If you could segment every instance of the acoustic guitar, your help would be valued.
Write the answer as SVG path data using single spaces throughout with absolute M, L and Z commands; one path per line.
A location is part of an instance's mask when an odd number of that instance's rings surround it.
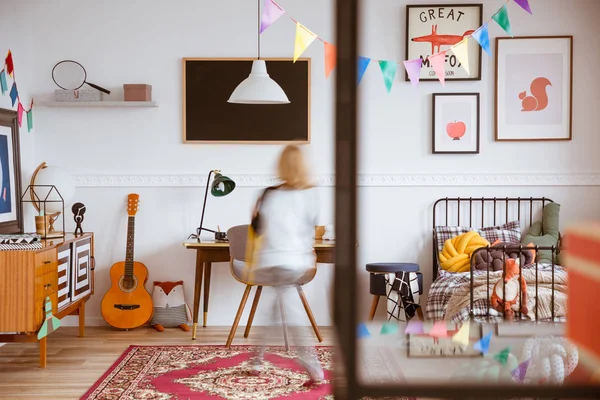
M 101 305 L 101 314 L 105 321 L 113 327 L 123 329 L 130 329 L 138 327 L 149 321 L 153 313 L 153 307 L 152 298 L 144 285 L 148 279 L 148 269 L 143 263 L 134 261 L 134 240 L 135 216 L 138 210 L 139 194 L 128 194 L 128 219 L 126 261 L 113 264 L 110 270 L 111 287 L 103 298 Z

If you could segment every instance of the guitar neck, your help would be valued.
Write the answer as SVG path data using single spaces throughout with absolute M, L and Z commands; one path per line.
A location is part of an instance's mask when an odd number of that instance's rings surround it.
M 128 219 L 127 240 L 125 268 L 125 277 L 133 277 L 134 248 L 134 242 L 135 220 L 135 216 L 129 216 Z

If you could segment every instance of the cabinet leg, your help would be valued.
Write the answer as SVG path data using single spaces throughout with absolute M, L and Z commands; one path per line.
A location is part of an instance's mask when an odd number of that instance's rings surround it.
M 85 329 L 85 301 L 81 301 L 79 307 L 78 306 L 79 324 L 79 337 L 82 338 L 84 337 Z
M 39 342 L 40 363 L 40 368 L 46 368 L 47 348 L 47 337 L 43 337 Z

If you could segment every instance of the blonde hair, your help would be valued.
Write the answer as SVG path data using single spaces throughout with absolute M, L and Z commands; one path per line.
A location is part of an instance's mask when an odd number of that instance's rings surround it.
M 280 156 L 278 164 L 278 176 L 283 182 L 284 186 L 294 189 L 304 189 L 312 186 L 309 180 L 309 174 L 302 151 L 297 145 L 287 145 L 283 150 Z

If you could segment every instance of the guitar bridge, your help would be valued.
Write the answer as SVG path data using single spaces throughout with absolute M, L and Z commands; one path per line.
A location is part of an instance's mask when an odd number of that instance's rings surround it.
M 115 308 L 122 310 L 132 310 L 140 308 L 140 305 L 136 304 L 115 304 L 114 307 Z

